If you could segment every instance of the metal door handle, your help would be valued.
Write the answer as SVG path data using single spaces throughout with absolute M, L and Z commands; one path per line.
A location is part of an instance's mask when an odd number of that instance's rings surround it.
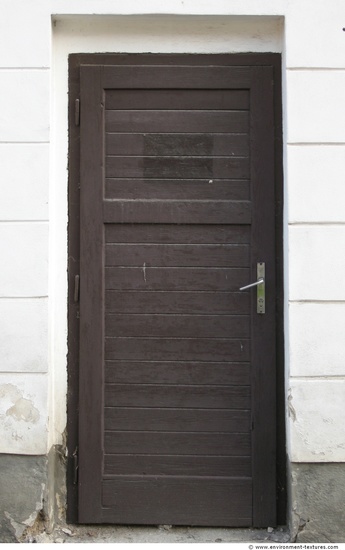
M 246 289 L 257 286 L 264 283 L 265 281 L 263 277 L 261 277 L 255 282 L 239 288 L 240 291 L 246 290 Z
M 257 297 L 256 295 L 257 313 L 260 314 L 265 314 L 265 262 L 257 262 L 257 281 L 253 283 L 244 286 L 239 289 L 241 291 L 254 287 L 257 287 Z

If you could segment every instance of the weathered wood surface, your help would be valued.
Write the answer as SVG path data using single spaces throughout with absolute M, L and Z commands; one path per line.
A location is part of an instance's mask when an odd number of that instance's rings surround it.
M 85 104 L 97 113 L 89 115 L 85 106 L 81 132 L 94 132 L 92 138 L 83 138 L 82 161 L 88 159 L 82 171 L 82 229 L 92 220 L 83 238 L 83 271 L 88 274 L 81 286 L 83 357 L 86 367 L 81 377 L 81 399 L 85 399 L 81 424 L 80 520 L 125 523 L 158 523 L 242 526 L 274 519 L 272 490 L 274 459 L 272 452 L 274 419 L 272 403 L 267 401 L 268 386 L 271 392 L 274 376 L 271 358 L 262 371 L 256 361 L 265 361 L 275 312 L 269 309 L 268 333 L 255 321 L 256 333 L 253 339 L 255 303 L 250 292 L 239 293 L 239 286 L 251 282 L 257 261 L 273 262 L 274 228 L 272 194 L 258 188 L 263 184 L 266 160 L 272 166 L 271 127 L 265 126 L 266 107 L 271 115 L 269 101 L 262 110 L 259 95 L 272 81 L 265 72 L 265 87 L 256 86 L 261 67 L 179 67 L 169 63 L 167 67 L 119 66 L 98 68 L 99 82 Z M 257 435 L 252 439 L 253 404 L 258 420 L 258 431 L 270 448 L 270 456 L 264 454 Z M 92 485 L 96 498 L 90 503 L 93 495 L 86 483 L 94 467 L 98 470 Z M 267 258 L 261 258 L 260 239 L 266 239 Z M 93 75 L 93 67 L 85 67 L 85 82 Z M 87 429 L 96 445 L 88 449 Z M 270 214 L 266 219 L 266 196 L 269 202 Z M 267 487 L 257 477 L 262 470 Z M 270 502 L 264 504 L 259 494 L 265 494 Z M 97 107 L 91 104 L 97 96 Z M 255 475 L 252 482 L 253 459 Z M 93 307 L 96 314 L 91 322 Z

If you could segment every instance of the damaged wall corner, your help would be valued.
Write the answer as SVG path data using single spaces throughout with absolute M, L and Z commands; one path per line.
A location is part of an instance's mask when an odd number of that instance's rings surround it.
M 341 463 L 290 463 L 291 495 L 291 522 L 290 529 L 295 538 L 293 540 L 298 543 L 345 543 L 345 512 L 344 505 L 345 483 L 345 465 Z
M 66 449 L 65 445 L 55 445 L 51 447 L 48 456 L 48 472 L 47 495 L 48 495 L 47 508 L 48 523 L 46 528 L 47 532 L 51 532 L 55 525 L 65 522 L 66 518 Z
M 35 456 L 27 455 L 0 454 L 0 541 L 11 543 L 20 541 L 29 528 L 33 528 L 37 522 L 42 525 L 47 514 L 46 506 L 47 486 L 47 470 L 48 461 L 47 456 L 43 455 Z
M 66 502 L 65 463 L 65 449 L 61 444 L 52 447 L 47 455 L 22 455 L 0 454 L 0 542 L 12 543 L 28 541 L 38 533 L 44 531 L 51 532 L 55 524 L 63 522 L 65 518 Z

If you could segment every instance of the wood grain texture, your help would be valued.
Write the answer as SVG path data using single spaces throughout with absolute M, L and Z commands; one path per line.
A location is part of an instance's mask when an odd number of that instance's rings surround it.
M 238 291 L 240 287 L 251 282 L 249 268 L 204 268 L 200 267 L 194 268 L 183 268 L 171 267 L 167 268 L 147 267 L 145 262 L 145 266 L 139 267 L 107 267 L 105 270 L 105 281 L 106 289 L 111 290 L 183 291 L 230 291 L 234 292 Z
M 207 157 L 199 156 L 195 157 L 169 156 L 164 157 L 154 156 L 106 156 L 106 169 L 108 178 L 182 178 L 186 179 L 203 178 L 214 178 L 219 179 L 223 178 L 244 179 L 248 179 L 249 175 L 249 164 L 247 158 L 235 157 Z
M 141 243 L 172 243 L 189 244 L 193 243 L 198 244 L 214 243 L 233 244 L 245 244 L 250 242 L 251 234 L 251 230 L 250 226 L 236 225 L 194 225 L 188 224 L 184 225 L 170 224 L 146 224 L 135 223 L 131 224 L 119 225 L 105 224 L 105 242 L 110 243 L 124 243 L 128 242 Z
M 274 141 L 274 113 L 273 104 L 274 83 L 272 67 L 253 68 L 253 79 L 251 101 L 252 153 L 251 157 L 252 185 L 252 194 L 256 207 L 252 223 L 252 248 L 253 260 L 266 262 L 266 315 L 253 315 L 252 325 L 253 329 L 253 345 L 252 350 L 253 372 L 253 414 L 254 418 L 253 443 L 253 502 L 254 506 L 253 523 L 259 528 L 269 521 L 276 525 L 276 503 L 274 497 L 276 493 L 276 323 L 276 282 L 275 259 L 275 228 Z M 266 185 L 261 185 L 264 178 Z
M 207 525 L 211 524 L 215 526 L 247 526 L 251 524 L 251 481 L 246 478 L 235 479 L 229 478 L 197 478 L 174 477 L 170 478 L 140 477 L 119 477 L 103 481 L 103 505 L 109 509 L 103 509 L 103 521 L 113 522 L 123 524 L 134 522 L 138 524 L 167 524 L 168 520 L 174 525 Z
M 157 315 L 143 314 L 139 315 L 113 314 L 107 314 L 105 318 L 105 337 L 148 337 L 171 338 L 250 338 L 250 316 L 231 316 L 225 315 L 221 316 L 211 315 L 207 316 L 187 315 L 169 315 L 161 314 Z
M 108 267 L 113 266 L 170 267 L 192 266 L 209 267 L 249 267 L 250 255 L 249 246 L 240 244 L 236 245 L 214 244 L 197 245 L 163 244 L 106 244 L 105 251 L 105 262 Z
M 254 424 L 254 448 L 261 453 L 258 460 L 254 451 L 254 524 L 274 520 L 272 513 L 272 454 L 266 464 L 261 449 L 265 446 L 272 451 L 271 422 L 263 424 L 262 418 L 274 418 L 274 411 L 261 400 L 269 371 L 256 346 L 252 355 L 249 337 L 252 333 L 244 316 L 255 313 L 251 292 L 240 294 L 237 287 L 250 281 L 261 251 L 259 241 L 267 236 L 266 228 L 272 228 L 272 210 L 264 220 L 266 191 L 258 187 L 265 173 L 264 163 L 274 163 L 271 138 L 266 139 L 265 114 L 266 107 L 258 114 L 259 95 L 265 95 L 270 80 L 256 84 L 263 74 L 248 67 L 190 67 L 191 56 L 184 57 L 187 66 L 151 67 L 101 67 L 100 98 L 105 87 L 117 86 L 107 115 L 108 123 L 125 129 L 107 135 L 98 118 L 97 125 L 110 148 L 101 185 L 108 199 L 97 205 L 96 211 L 103 214 L 108 266 L 105 271 L 105 308 L 107 312 L 100 325 L 106 324 L 105 361 L 105 440 L 111 450 L 103 457 L 107 470 L 103 485 L 103 506 L 94 516 L 89 505 L 89 520 L 134 522 L 155 523 L 161 510 L 156 508 L 137 513 L 130 504 L 124 516 L 119 516 L 116 499 L 121 495 L 121 506 L 132 499 L 132 505 L 148 481 L 151 496 L 171 485 L 171 498 L 180 485 L 171 478 L 183 474 L 182 486 L 191 485 L 192 499 L 201 500 L 195 523 L 206 524 L 224 520 L 224 525 L 242 525 L 252 523 L 252 493 L 250 476 L 252 427 L 250 409 L 252 404 L 259 421 Z M 214 494 L 218 477 L 223 475 L 223 486 L 240 483 L 227 497 L 226 511 L 233 506 L 233 501 L 245 503 L 234 510 L 234 515 L 221 520 L 221 506 Z M 176 463 L 169 454 L 171 449 L 197 449 L 205 451 L 192 463 L 190 454 L 176 456 Z M 96 376 L 104 367 L 98 363 L 96 346 L 89 359 Z M 182 82 L 183 76 L 186 90 L 180 96 L 168 88 Z M 225 462 L 221 452 L 248 453 L 231 457 L 241 461 Z M 164 90 L 159 104 L 153 105 L 160 93 L 157 89 L 150 93 L 154 76 L 154 86 Z M 147 480 L 148 456 L 139 449 L 154 453 Z M 255 346 L 265 334 L 257 323 Z M 103 398 L 98 382 L 89 389 L 98 391 L 97 403 Z M 250 383 L 250 362 L 254 360 L 254 387 Z M 232 475 L 248 477 L 242 487 L 240 479 L 228 479 Z M 173 94 L 177 100 L 167 109 L 165 103 Z M 239 124 L 244 129 L 239 140 L 234 133 Z M 215 504 L 215 514 L 205 511 L 210 502 Z M 232 107 L 237 109 L 229 112 L 220 120 L 221 111 Z M 271 501 L 260 509 L 263 494 Z M 169 518 L 180 512 L 168 506 Z M 80 486 L 86 492 L 85 471 Z M 265 138 L 258 145 L 259 127 Z M 251 257 L 242 254 L 251 244 Z M 100 168 L 103 162 L 98 154 L 96 165 Z M 163 485 L 154 487 L 161 474 Z M 104 509 L 106 498 L 113 509 Z M 214 92 L 206 91 L 206 68 L 208 72 L 207 86 Z M 126 457 L 128 461 L 128 474 L 124 474 Z M 267 250 L 270 254 L 274 230 Z M 121 483 L 127 475 L 126 490 Z M 197 87 L 194 106 L 191 99 Z M 226 139 L 220 134 L 226 126 Z M 268 384 L 272 391 L 274 375 Z M 251 154 L 248 149 L 249 125 Z M 162 446 L 169 453 L 159 454 Z M 259 470 L 264 478 L 258 483 Z M 89 427 L 95 434 L 95 422 Z M 165 128 L 162 114 L 167 114 Z M 225 90 L 231 83 L 232 93 Z M 217 174 L 215 187 L 212 174 Z M 211 130 L 205 130 L 211 120 Z M 268 489 L 262 490 L 268 480 Z
M 246 244 L 250 242 L 251 234 L 250 226 L 236 225 L 193 225 L 189 224 L 185 225 L 169 224 L 168 225 L 144 224 L 129 224 L 105 225 L 105 241 L 108 243 L 163 243 L 198 244 L 215 243 L 230 244 Z
M 82 112 L 80 153 L 81 157 L 80 202 L 80 221 L 82 229 L 80 243 L 80 268 L 81 272 L 80 295 L 80 361 L 79 392 L 80 396 L 79 447 L 79 508 L 78 513 L 79 521 L 84 521 L 91 516 L 96 521 L 100 519 L 101 491 L 102 438 L 103 384 L 103 371 L 104 281 L 102 255 L 103 248 L 102 199 L 103 195 L 102 180 L 103 175 L 102 171 L 103 145 L 102 130 L 103 112 L 102 105 L 101 70 L 97 67 L 88 67 L 81 70 L 81 90 Z M 89 497 L 90 491 L 93 496 L 91 501 Z M 96 363 L 100 368 L 94 369 Z
M 150 432 L 136 431 L 138 432 L 105 431 L 104 440 L 105 454 L 119 454 L 126 453 L 133 454 L 140 453 L 144 454 L 189 455 L 205 455 L 248 456 L 250 453 L 250 438 L 249 434 L 234 434 L 212 433 L 190 432 L 185 433 L 169 432 Z
M 209 64 L 204 66 L 188 61 L 186 56 L 181 57 L 185 57 L 186 61 L 181 58 L 181 63 L 174 65 L 166 56 L 166 64 L 158 66 L 150 62 L 146 65 L 143 57 L 137 64 L 125 66 L 123 64 L 108 66 L 104 64 L 103 71 L 103 84 L 106 89 L 141 89 L 188 89 L 227 90 L 248 89 L 251 82 L 251 68 L 247 66 L 226 66 L 230 64 L 226 61 L 223 66 L 215 66 L 211 59 Z
M 199 363 L 182 361 L 174 362 L 169 361 L 153 362 L 147 362 L 143 361 L 137 362 L 105 361 L 105 379 L 106 383 L 133 384 L 154 384 L 211 385 L 238 385 L 245 386 L 250 385 L 251 376 L 249 363 L 242 362 L 240 363 L 231 362 L 226 363 L 208 362 Z
M 105 388 L 105 407 L 147 407 L 170 408 L 198 408 L 248 410 L 251 408 L 250 387 L 246 386 L 192 386 L 172 385 L 166 386 L 154 384 L 153 385 L 137 384 L 107 384 Z
M 161 156 L 177 156 L 181 155 L 204 156 L 249 157 L 249 135 L 246 133 L 195 133 L 191 134 L 185 133 L 118 133 L 111 133 L 107 132 L 105 139 L 106 155 L 112 155 L 117 156 L 124 155 L 128 156 L 131 155 L 135 156 L 139 155 L 148 156 L 156 155 Z
M 247 112 L 243 111 L 208 111 L 204 110 L 195 112 L 188 110 L 171 111 L 167 110 L 150 111 L 140 110 L 136 111 L 132 110 L 124 110 L 120 111 L 105 111 L 105 132 L 128 132 L 129 126 L 132 133 L 145 132 L 149 133 L 158 132 L 164 132 L 175 133 L 184 132 L 188 133 L 215 132 L 247 133 L 249 129 L 249 117 Z
M 250 312 L 250 308 L 251 298 L 249 293 L 242 292 L 220 292 L 178 291 L 174 292 L 156 291 L 106 291 L 105 307 L 107 312 L 130 313 L 155 313 L 190 314 L 246 314 Z
M 250 340 L 243 338 L 239 339 L 203 338 L 165 338 L 123 337 L 111 338 L 107 337 L 105 340 L 105 360 L 119 359 L 130 360 L 150 360 L 154 361 L 169 360 L 174 361 L 179 360 L 182 356 L 185 360 L 196 361 L 249 361 L 250 357 Z
M 103 219 L 105 223 L 171 224 L 247 224 L 251 223 L 251 205 L 249 201 L 203 201 L 199 200 L 193 201 L 171 200 L 172 201 L 149 200 L 145 201 L 135 200 L 108 200 L 103 201 Z
M 158 179 L 138 178 L 134 179 L 128 178 L 107 178 L 105 185 L 106 199 L 158 199 L 162 200 L 166 199 L 175 200 L 240 200 L 246 201 L 250 199 L 250 189 L 248 180 L 238 180 L 196 179 L 188 180 L 181 178 L 177 180 L 169 179 Z
M 163 90 L 151 90 L 147 89 L 135 90 L 131 89 L 121 90 L 111 89 L 106 91 L 105 100 L 105 106 L 107 110 L 140 109 L 188 109 L 195 110 L 210 109 L 210 105 L 215 105 L 217 109 L 244 110 L 249 110 L 249 94 L 248 90 L 210 90 L 206 96 L 203 90 L 171 90 L 167 89 Z
M 125 431 L 158 431 L 167 432 L 176 430 L 177 426 L 182 432 L 201 432 L 248 433 L 250 430 L 250 411 L 224 410 L 196 409 L 161 409 L 158 411 L 152 408 L 134 408 L 114 407 L 112 408 L 106 408 L 104 412 L 105 420 L 105 430 L 110 431 L 114 430 Z
M 217 457 L 213 456 L 177 455 L 172 456 L 164 455 L 142 455 L 138 454 L 132 455 L 127 454 L 121 455 L 111 455 L 106 454 L 104 458 L 104 472 L 105 476 L 123 475 L 155 475 L 170 476 L 174 475 L 193 476 L 212 476 L 251 477 L 251 457 L 241 457 L 225 456 Z

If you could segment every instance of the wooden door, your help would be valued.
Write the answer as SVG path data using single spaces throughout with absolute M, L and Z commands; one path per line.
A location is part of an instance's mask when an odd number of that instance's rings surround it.
M 206 63 L 200 56 L 174 56 L 166 60 L 143 63 L 139 55 L 136 61 L 109 64 L 80 66 L 80 304 L 78 521 L 89 523 L 257 526 L 274 525 L 276 508 L 275 405 L 276 336 L 274 148 L 275 132 L 273 67 L 265 65 L 231 65 L 231 56 Z M 240 287 L 257 280 L 257 262 L 265 262 L 266 313 L 257 313 L 257 288 L 241 291 Z

